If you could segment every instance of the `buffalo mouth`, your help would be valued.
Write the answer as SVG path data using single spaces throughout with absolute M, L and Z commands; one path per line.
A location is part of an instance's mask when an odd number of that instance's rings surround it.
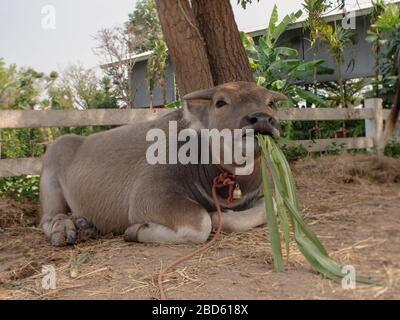
M 273 116 L 265 113 L 259 112 L 255 112 L 257 113 L 252 113 L 244 117 L 241 122 L 241 125 L 243 132 L 244 130 L 243 137 L 247 136 L 246 129 L 250 129 L 254 131 L 254 136 L 259 135 L 257 134 L 279 137 L 281 134 L 281 128 L 278 120 Z
M 257 135 L 262 135 L 266 136 L 279 137 L 281 136 L 281 128 L 278 122 L 274 122 L 276 123 L 273 125 L 267 124 L 269 125 L 260 126 L 256 126 L 252 125 L 243 127 L 242 130 L 242 139 L 245 144 L 245 142 L 248 135 L 247 129 L 253 130 L 253 134 L 252 134 L 254 141 L 254 157 L 255 159 L 259 159 L 261 155 L 261 147 L 258 142 Z
M 248 126 L 242 128 L 243 132 L 242 138 L 246 138 L 248 133 L 247 131 L 248 129 L 253 130 L 254 134 L 254 138 L 256 138 L 258 134 L 263 135 L 264 135 L 276 137 L 280 137 L 281 135 L 281 128 L 279 124 L 275 125 L 259 126 L 256 127 Z

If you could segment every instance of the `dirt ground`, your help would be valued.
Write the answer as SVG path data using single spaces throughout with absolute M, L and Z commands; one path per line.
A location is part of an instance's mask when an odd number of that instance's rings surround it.
M 293 164 L 302 209 L 308 223 L 317 234 L 334 259 L 344 265 L 354 265 L 358 274 L 386 281 L 387 287 L 357 285 L 356 289 L 344 289 L 339 285 L 322 278 L 313 271 L 297 249 L 295 242 L 291 244 L 291 253 L 286 272 L 279 274 L 272 272 L 271 257 L 267 228 L 263 227 L 241 234 L 224 234 L 220 242 L 207 252 L 180 266 L 165 277 L 165 288 L 170 299 L 400 299 L 400 160 L 362 156 L 331 156 L 314 159 L 308 158 Z M 40 230 L 34 225 L 38 207 L 27 203 L 20 204 L 8 199 L 0 199 L 0 299 L 158 299 L 158 291 L 154 279 L 161 266 L 192 250 L 196 246 L 182 246 L 127 244 L 118 236 L 79 244 L 73 247 L 59 248 L 51 247 Z M 54 265 L 58 281 L 56 289 L 48 291 L 42 289 L 42 265 Z

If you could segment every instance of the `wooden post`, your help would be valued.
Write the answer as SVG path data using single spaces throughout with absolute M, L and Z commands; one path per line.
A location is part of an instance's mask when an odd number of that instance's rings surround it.
M 365 99 L 365 109 L 373 109 L 373 119 L 366 119 L 365 121 L 366 137 L 372 137 L 374 141 L 374 151 L 377 155 L 382 156 L 384 152 L 384 147 L 383 124 L 383 104 L 382 99 L 378 98 L 373 98 L 369 99 Z

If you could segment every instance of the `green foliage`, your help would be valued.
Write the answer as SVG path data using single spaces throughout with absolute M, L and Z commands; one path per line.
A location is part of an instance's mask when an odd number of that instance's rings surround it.
M 252 4 L 253 2 L 253 0 L 237 0 L 237 4 L 242 6 L 243 9 L 246 9 L 248 4 Z M 261 0 L 257 0 L 258 3 Z
M 96 108 L 117 108 L 117 99 L 110 79 L 106 78 L 100 79 L 93 70 L 87 70 L 79 65 L 71 65 L 60 74 L 54 71 L 47 75 L 39 72 L 31 68 L 17 68 L 16 64 L 5 67 L 4 61 L 0 58 L 0 109 L 58 109 L 77 108 L 81 109 Z
M 112 86 L 110 80 L 106 78 L 100 80 L 92 71 L 77 67 L 70 68 L 60 76 L 56 72 L 52 72 L 48 75 L 38 72 L 31 68 L 18 68 L 14 65 L 6 67 L 4 61 L 0 58 L 0 109 L 31 109 L 35 108 L 44 109 L 59 109 L 72 108 L 79 102 L 81 108 L 98 108 L 117 107 L 117 102 L 112 90 Z M 20 158 L 37 157 L 42 155 L 46 144 L 52 141 L 62 134 L 71 133 L 87 135 L 110 128 L 111 127 L 84 127 L 80 128 L 22 129 L 0 129 L 0 138 L 2 145 L 0 158 L 7 158 L 11 159 Z M 18 177 L 14 178 L 0 178 L 0 196 L 7 196 L 19 200 L 25 198 L 34 202 L 38 202 L 39 177 Z
M 342 107 L 346 107 L 345 93 L 341 70 L 341 65 L 343 61 L 343 57 L 344 51 L 347 45 L 354 43 L 354 34 L 349 30 L 344 29 L 339 25 L 332 26 L 332 25 L 325 24 L 322 30 L 323 37 L 329 46 L 329 51 L 335 60 L 338 77 L 339 88 L 340 98 L 340 104 Z
M 1 129 L 1 137 L 3 142 L 1 158 L 22 158 L 39 156 L 43 153 L 44 147 L 41 143 L 44 139 L 43 130 L 39 129 Z
M 355 107 L 360 105 L 367 96 L 366 95 L 368 92 L 368 86 L 372 84 L 373 80 L 369 78 L 363 78 L 361 79 L 351 79 L 343 82 L 343 89 L 345 93 L 344 98 L 344 105 L 348 107 Z M 340 91 L 340 84 L 335 81 L 329 81 L 316 84 L 315 86 L 318 90 L 323 91 L 326 95 L 326 100 L 331 107 L 335 107 L 341 104 L 342 97 Z
M 111 108 L 117 108 L 118 101 L 111 82 L 110 78 L 106 77 L 101 78 L 91 69 L 84 69 L 81 65 L 77 64 L 78 65 L 71 65 L 62 72 L 58 79 L 48 90 L 50 100 L 48 104 L 48 108 L 57 109 L 67 109 L 71 108 L 82 109 Z
M 15 90 L 15 86 L 14 82 L 13 77 L 15 73 L 15 66 L 11 66 L 7 68 L 3 59 L 1 57 L 0 60 L 0 109 L 4 109 L 15 100 L 14 92 Z
M 391 32 L 397 33 L 399 27 L 400 19 L 400 7 L 396 4 L 391 3 L 383 6 L 383 10 L 379 16 L 378 17 L 375 24 L 374 23 L 374 28 L 376 28 L 378 33 L 393 33 Z M 385 39 L 382 44 L 386 43 Z M 389 39 L 386 41 L 390 41 Z
M 279 146 L 281 149 L 287 160 L 290 162 L 296 161 L 305 157 L 309 154 L 309 153 L 306 148 L 299 144 L 288 141 L 281 139 L 284 141 L 279 141 Z
M 8 80 L 8 74 L 7 70 L 5 66 L 5 63 L 3 58 L 0 58 L 0 88 L 4 88 Z
M 354 43 L 354 34 L 349 30 L 345 29 L 339 25 L 334 26 L 326 24 L 322 30 L 322 35 L 329 45 L 329 51 L 337 62 L 340 64 L 342 62 L 344 50 L 347 45 Z
M 161 87 L 163 94 L 163 99 L 164 105 L 166 102 L 166 73 L 167 63 L 168 57 L 167 46 L 164 40 L 156 40 L 154 43 L 153 55 L 149 59 L 147 63 L 147 74 L 146 79 L 147 81 L 148 91 L 152 99 L 154 88 L 157 84 Z
M 385 147 L 384 153 L 386 157 L 387 156 L 396 158 L 400 158 L 400 143 L 399 141 L 391 140 Z
M 269 230 L 269 234 L 272 250 L 274 271 L 279 272 L 284 271 L 284 265 L 281 246 L 280 228 L 282 229 L 283 239 L 286 246 L 286 257 L 289 258 L 290 231 L 292 230 L 299 249 L 310 264 L 321 276 L 332 280 L 338 282 L 343 278 L 342 267 L 332 259 L 328 255 L 327 251 L 318 238 L 315 233 L 311 230 L 302 217 L 296 192 L 295 181 L 288 163 L 281 149 L 279 148 L 271 137 L 258 135 L 258 140 L 262 150 L 262 167 L 263 187 L 266 212 Z M 354 281 L 366 284 L 382 285 L 382 284 L 366 278 L 355 276 Z M 272 185 L 270 176 L 272 176 Z
M 156 41 L 162 39 L 162 32 L 160 23 L 158 17 L 156 6 L 154 0 L 139 0 L 133 13 L 129 14 L 129 20 L 127 23 L 127 30 L 133 34 L 136 38 L 141 40 L 135 49 L 135 51 L 139 53 L 147 51 L 152 50 Z
M 303 28 L 309 30 L 309 40 L 312 47 L 314 47 L 318 41 L 322 40 L 323 36 L 322 34 L 322 30 L 326 24 L 325 20 L 323 19 L 323 15 L 329 7 L 326 0 L 304 0 L 303 4 L 303 8 L 307 15 L 307 19 L 303 23 Z
M 175 101 L 174 101 L 166 105 L 166 108 L 174 109 L 178 109 L 182 107 L 182 102 L 179 100 Z
M 373 2 L 373 11 L 371 19 L 373 23 L 369 29 L 366 41 L 372 44 L 375 49 L 377 62 L 380 66 L 380 68 L 377 72 L 377 76 L 374 80 L 373 85 L 377 92 L 369 93 L 372 96 L 377 93 L 384 99 L 385 104 L 391 104 L 393 100 L 393 97 L 398 79 L 397 69 L 400 68 L 400 8 L 398 4 L 386 4 L 383 0 Z
M 280 45 L 280 36 L 288 29 L 289 25 L 295 22 L 300 16 L 301 12 L 289 15 L 279 23 L 278 11 L 276 5 L 271 15 L 267 31 L 259 40 L 257 44 L 249 37 L 242 33 L 242 39 L 249 57 L 250 63 L 257 76 L 257 83 L 270 89 L 282 92 L 289 97 L 289 101 L 282 103 L 281 106 L 296 106 L 299 102 L 306 101 L 309 108 L 312 104 L 318 107 L 335 107 L 344 101 L 346 106 L 358 106 L 362 101 L 366 86 L 372 82 L 368 79 L 352 80 L 345 83 L 331 82 L 315 85 L 312 91 L 309 85 L 301 85 L 307 80 L 318 74 L 332 74 L 333 70 L 323 67 L 324 60 L 317 60 L 306 62 L 299 60 L 297 50 Z M 343 131 L 354 136 L 360 136 L 364 131 L 364 125 L 362 121 L 317 121 L 292 121 L 283 124 L 284 136 L 289 139 L 308 139 L 331 138 L 335 137 L 338 131 Z M 331 38 L 336 56 L 340 64 L 345 46 L 352 41 L 352 34 L 340 28 L 334 28 L 323 21 L 319 15 L 334 5 L 325 1 L 310 0 L 303 6 L 309 15 L 303 28 L 318 28 L 314 32 L 314 37 L 309 41 L 323 41 L 327 31 Z
M 111 79 L 107 77 L 103 77 L 100 81 L 98 88 L 95 93 L 91 103 L 88 108 L 95 109 L 113 109 L 118 108 L 118 101 L 117 97 L 115 93 L 112 89 L 112 86 Z
M 327 10 L 332 8 L 335 4 L 331 1 L 321 0 L 304 0 L 303 7 L 307 14 L 307 18 L 303 23 L 303 28 L 309 31 L 309 39 L 311 46 L 315 51 L 316 45 L 317 43 L 323 41 L 327 42 L 329 46 L 329 52 L 334 57 L 336 64 L 336 69 L 338 74 L 339 92 L 339 101 L 335 106 L 341 104 L 344 108 L 346 104 L 344 85 L 341 72 L 341 66 L 343 58 L 343 54 L 346 46 L 354 42 L 354 34 L 349 30 L 345 30 L 339 25 L 334 24 L 334 26 L 327 23 L 323 17 Z M 313 76 L 315 86 L 316 88 L 316 81 L 317 71 L 316 69 Z M 344 1 L 340 4 L 344 6 Z
M 0 178 L 0 197 L 9 197 L 19 201 L 26 199 L 36 204 L 39 200 L 39 192 L 40 176 L 27 176 L 24 177 Z
M 278 46 L 279 40 L 281 36 L 288 28 L 293 23 L 302 15 L 301 11 L 285 16 L 282 21 L 278 23 L 279 20 L 277 7 L 274 6 L 266 33 L 260 38 L 257 46 L 251 37 L 248 37 L 242 32 L 242 39 L 246 50 L 249 56 L 250 65 L 256 74 L 257 78 L 257 83 L 267 88 L 281 92 L 288 96 L 289 100 L 283 103 L 284 106 L 294 106 L 300 101 L 306 100 L 307 101 L 321 107 L 327 107 L 326 103 L 319 95 L 302 89 L 298 84 L 313 75 L 315 71 L 319 74 L 329 74 L 333 71 L 322 66 L 324 60 L 317 60 L 306 62 L 298 59 L 299 54 L 297 50 L 288 47 Z
M 57 76 L 57 73 L 53 72 L 49 75 L 38 72 L 31 68 L 20 68 L 18 69 L 16 65 L 12 65 L 5 67 L 4 61 L 0 59 L 0 109 L 31 109 L 40 107 L 45 99 L 43 96 L 44 90 L 53 84 Z
M 128 32 L 133 34 L 135 38 L 139 40 L 135 46 L 134 50 L 139 53 L 152 50 L 153 54 L 149 59 L 147 63 L 147 76 L 146 74 L 147 88 L 152 101 L 154 88 L 158 85 L 162 90 L 164 105 L 166 102 L 166 72 L 168 56 L 167 46 L 163 38 L 162 32 L 154 0 L 139 0 L 133 13 L 129 14 L 129 20 L 127 24 L 127 28 Z

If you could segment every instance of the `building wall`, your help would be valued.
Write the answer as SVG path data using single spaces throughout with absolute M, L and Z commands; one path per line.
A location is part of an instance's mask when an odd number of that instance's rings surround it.
M 149 107 L 151 102 L 150 95 L 147 88 L 147 83 L 146 79 L 147 71 L 147 61 L 142 61 L 135 63 L 131 77 L 133 91 L 134 99 L 134 107 L 142 108 L 145 107 Z M 167 103 L 175 101 L 175 92 L 174 75 L 172 67 L 170 63 L 168 63 L 166 72 L 167 84 Z M 160 106 L 164 104 L 162 90 L 157 84 L 153 93 L 153 106 Z
M 366 43 L 365 39 L 369 25 L 369 17 L 364 15 L 356 18 L 356 29 L 352 30 L 355 34 L 356 41 L 354 45 L 348 45 L 344 54 L 344 61 L 341 67 L 342 75 L 344 79 L 367 77 L 374 75 L 374 58 L 370 44 Z M 337 79 L 337 73 L 334 59 L 329 53 L 327 44 L 320 44 L 315 50 L 311 50 L 309 41 L 307 40 L 307 34 L 304 34 L 302 28 L 287 30 L 282 36 L 280 40 L 280 45 L 284 45 L 298 50 L 299 54 L 299 58 L 308 61 L 315 59 L 321 59 L 325 60 L 324 66 L 335 70 L 334 75 L 324 75 L 316 77 L 318 81 L 329 81 Z M 146 75 L 147 61 L 140 61 L 135 64 L 132 76 L 133 85 L 133 89 L 135 96 L 134 103 L 135 107 L 147 107 L 151 104 L 146 82 Z M 167 104 L 175 100 L 175 91 L 174 76 L 171 64 L 168 62 L 167 73 Z M 154 92 L 153 106 L 163 105 L 161 89 L 157 87 Z M 307 81 L 312 82 L 312 77 Z M 341 24 L 341 21 L 336 22 Z
M 354 32 L 355 43 L 351 45 L 347 45 L 344 53 L 344 57 L 341 69 L 343 79 L 350 79 L 366 77 L 374 75 L 374 57 L 370 44 L 365 41 L 367 35 L 367 31 L 369 27 L 369 16 L 361 16 L 356 18 L 356 29 L 350 31 Z M 335 70 L 335 73 L 331 75 L 322 75 L 317 77 L 317 81 L 328 81 L 335 80 L 338 78 L 334 59 L 329 52 L 329 46 L 325 43 L 319 43 L 315 49 L 311 49 L 310 43 L 307 39 L 309 34 L 303 34 L 302 29 L 293 29 L 295 30 L 290 30 L 283 34 L 280 41 L 280 45 L 286 45 L 299 51 L 299 58 L 308 61 L 316 59 L 322 59 L 325 61 L 324 66 Z M 341 20 L 336 23 L 340 24 Z

